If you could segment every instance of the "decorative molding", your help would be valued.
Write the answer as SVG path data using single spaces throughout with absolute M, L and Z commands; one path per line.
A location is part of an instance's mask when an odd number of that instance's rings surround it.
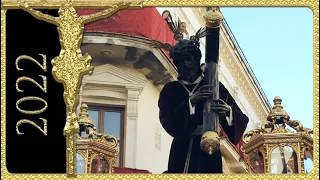
M 233 87 L 231 87 L 231 93 L 234 98 L 237 97 L 238 93 L 239 87 L 235 86 Z
M 120 68 L 112 65 L 110 64 L 105 64 L 103 65 L 97 66 L 95 67 L 92 75 L 90 76 L 86 75 L 83 79 L 83 83 L 94 84 L 105 85 L 117 87 L 134 87 L 139 88 L 142 90 L 145 85 L 147 81 L 144 77 L 139 77 Z M 113 77 L 111 78 L 106 78 L 108 77 Z
M 226 75 L 222 69 L 220 74 L 219 72 L 219 79 L 220 81 L 226 88 L 230 93 L 230 94 L 234 99 L 241 110 L 241 111 L 249 117 L 248 111 L 248 107 L 244 105 L 242 100 L 238 97 L 238 91 L 239 89 L 237 85 L 231 85 L 231 84 L 230 80 L 226 77 Z M 222 68 L 223 61 L 221 64 L 219 64 Z M 236 89 L 236 94 L 235 94 L 234 90 L 235 91 Z M 221 62 L 222 61 L 221 59 L 223 58 L 220 58 Z
M 239 56 L 236 55 L 235 51 L 231 46 L 229 41 L 231 41 L 232 40 L 228 40 L 227 34 L 222 33 L 220 37 L 223 43 L 222 44 L 222 53 L 224 64 L 225 64 L 232 75 L 238 86 L 238 88 L 237 92 L 241 91 L 244 95 L 251 106 L 253 110 L 257 115 L 259 119 L 259 121 L 263 121 L 266 119 L 268 112 L 268 107 L 263 105 L 262 101 L 262 97 L 260 97 L 253 86 L 253 84 L 249 81 L 251 75 L 247 74 L 243 69 L 241 63 L 242 61 Z
M 161 127 L 157 124 L 156 123 L 155 132 L 155 144 L 156 150 L 157 148 L 160 152 L 161 150 L 161 146 L 162 132 L 161 134 L 162 130 Z
M 223 137 L 220 141 L 221 150 L 222 154 L 223 172 L 226 173 L 247 173 L 247 168 L 246 164 L 242 161 L 240 160 L 240 156 L 239 154 L 234 148 L 230 142 L 229 142 L 224 138 Z
M 131 88 L 130 88 L 126 90 L 128 90 L 127 107 L 127 113 L 126 111 L 127 119 L 130 120 L 137 120 L 138 116 L 138 104 L 139 96 L 141 92 L 142 91 L 138 88 L 135 89 Z
M 126 101 L 126 118 L 129 120 L 136 120 L 138 117 L 138 104 L 139 96 L 141 93 L 147 82 L 147 80 L 143 77 L 139 77 L 120 68 L 109 64 L 106 64 L 95 67 L 92 76 L 85 76 L 83 79 L 83 83 L 91 85 L 90 92 L 94 91 L 95 88 L 101 90 L 110 92 L 111 91 L 118 93 L 121 93 L 127 95 L 122 99 Z M 97 96 L 99 94 L 95 93 L 93 95 Z
M 147 79 L 143 76 L 140 77 L 133 73 L 129 72 L 124 69 L 114 66 L 110 64 L 103 64 L 105 65 L 96 66 L 91 76 L 84 76 L 82 84 L 86 93 L 83 93 L 82 96 L 87 98 L 94 97 L 103 97 L 116 98 L 126 102 L 125 127 L 125 148 L 124 150 L 125 158 L 124 166 L 132 168 L 136 168 L 137 140 L 138 107 L 139 97 L 147 82 Z
M 122 34 L 116 33 L 85 33 L 83 41 L 83 43 L 98 43 L 103 44 L 107 43 L 117 45 L 128 46 L 146 50 L 152 52 L 154 55 L 159 61 L 165 69 L 172 77 L 172 78 L 176 79 L 177 75 L 177 72 L 175 67 L 171 61 L 161 49 L 156 48 L 152 48 L 151 46 L 153 42 L 149 39 L 145 38 Z

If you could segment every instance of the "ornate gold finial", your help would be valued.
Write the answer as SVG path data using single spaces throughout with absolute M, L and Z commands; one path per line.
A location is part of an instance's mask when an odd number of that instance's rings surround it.
M 267 118 L 267 120 L 271 122 L 276 123 L 276 120 L 280 118 L 284 120 L 282 121 L 286 121 L 290 120 L 290 116 L 288 114 L 283 108 L 282 104 L 280 103 L 282 103 L 282 99 L 278 96 L 276 96 L 273 101 L 274 103 L 274 105 L 272 109 L 268 115 Z
M 210 28 L 216 28 L 220 27 L 221 24 L 223 20 L 223 16 L 219 9 L 217 8 L 212 8 L 212 9 L 206 12 L 204 16 L 206 22 L 206 26 Z
M 213 155 L 212 154 L 220 149 L 220 138 L 218 134 L 216 132 L 212 131 L 208 131 L 203 134 L 201 139 L 200 146 L 203 151 L 208 153 L 209 155 Z
M 313 134 L 313 130 L 312 130 L 308 128 L 304 128 L 300 121 L 294 120 L 290 120 L 290 116 L 288 114 L 284 109 L 281 103 L 282 103 L 282 99 L 278 96 L 276 96 L 273 101 L 274 105 L 272 109 L 267 117 L 268 122 L 267 123 L 260 126 L 261 127 L 250 131 L 249 131 L 243 135 L 243 139 L 245 143 L 247 143 L 254 137 L 258 135 L 264 134 L 281 133 L 301 133 L 301 132 L 309 135 Z M 287 126 L 288 126 L 295 130 L 295 132 L 288 129 Z M 269 129 L 268 131 L 265 129 Z
M 108 134 L 98 133 L 95 128 L 91 118 L 89 117 L 87 104 L 82 103 L 80 108 L 79 121 L 80 129 L 81 133 L 77 137 L 77 152 L 81 154 L 85 154 L 82 156 L 88 158 L 84 158 L 86 162 L 91 161 L 88 157 L 94 157 L 98 156 L 104 158 L 107 162 L 108 166 L 107 167 L 107 171 L 103 171 L 109 173 L 109 174 L 113 173 L 113 164 L 116 163 L 119 152 L 118 140 L 113 136 Z M 93 173 L 93 172 L 89 170 L 89 173 Z
M 79 122 L 78 120 L 79 125 L 83 125 L 88 127 L 92 127 L 93 129 L 94 125 L 91 118 L 89 116 L 88 112 L 88 108 L 87 104 L 83 103 L 82 102 L 80 109 Z

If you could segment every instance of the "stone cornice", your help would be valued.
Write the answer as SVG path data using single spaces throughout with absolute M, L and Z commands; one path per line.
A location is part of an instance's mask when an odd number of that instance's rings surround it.
M 237 84 L 239 88 L 243 93 L 257 115 L 260 121 L 266 119 L 267 115 L 270 110 L 270 107 L 265 99 L 261 94 L 253 81 L 253 77 L 252 76 L 244 65 L 244 63 L 236 49 L 234 47 L 230 38 L 223 27 L 222 29 L 220 38 L 221 44 L 220 43 L 221 51 L 220 57 L 221 56 L 225 64 L 228 68 L 228 69 L 232 75 Z
M 125 71 L 117 67 L 110 64 L 103 64 L 105 65 L 96 66 L 92 75 L 90 76 L 84 76 L 82 83 L 93 84 L 106 85 L 111 86 L 112 84 L 114 88 L 117 87 L 125 87 L 128 89 L 134 89 L 132 88 L 139 89 L 141 92 L 144 87 L 148 81 L 144 78 L 142 78 L 137 76 L 133 76 L 132 74 Z M 118 78 L 120 80 L 117 82 L 112 82 L 105 79 L 98 79 L 94 77 L 107 73 L 113 76 Z
M 246 72 L 249 79 L 249 80 L 256 90 L 256 91 L 259 95 L 261 100 L 261 102 L 265 104 L 270 111 L 271 107 L 271 106 L 258 81 L 252 71 L 242 52 L 240 48 L 235 41 L 236 40 L 231 40 L 234 38 L 232 38 L 233 36 L 231 31 L 228 27 L 228 26 L 224 21 L 223 26 L 223 28 L 222 28 L 224 32 L 228 37 L 229 41 L 229 43 L 231 43 L 241 65 L 241 66 L 245 71 Z M 229 33 L 228 31 L 229 29 Z
M 115 44 L 119 45 L 128 46 L 134 47 L 151 51 L 157 58 L 164 67 L 172 77 L 175 80 L 177 76 L 177 72 L 176 68 L 171 61 L 161 49 L 153 48 L 150 46 L 153 45 L 153 41 L 147 38 L 130 35 L 123 34 L 117 33 L 93 32 L 95 33 L 84 33 L 83 43 L 106 43 L 110 39 L 112 39 L 111 44 Z

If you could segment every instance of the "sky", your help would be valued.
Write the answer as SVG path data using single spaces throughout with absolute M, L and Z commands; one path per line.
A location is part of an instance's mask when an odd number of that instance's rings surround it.
M 246 8 L 236 7 L 229 7 L 227 8 L 221 8 L 223 15 L 258 80 L 270 103 L 273 105 L 273 100 L 275 96 L 280 96 L 285 110 L 288 112 L 292 120 L 298 120 L 302 122 L 304 126 L 313 129 L 313 15 L 311 10 L 307 8 L 258 8 L 250 7 Z
M 288 8 L 284 7 L 280 8 L 262 8 L 248 7 L 244 8 L 240 7 L 228 7 L 220 9 L 225 19 L 234 35 L 238 43 L 264 91 L 271 105 L 273 105 L 273 100 L 276 95 L 282 97 L 282 104 L 284 108 L 289 114 L 292 120 L 299 120 L 306 127 L 313 129 L 313 14 L 311 10 L 307 8 Z

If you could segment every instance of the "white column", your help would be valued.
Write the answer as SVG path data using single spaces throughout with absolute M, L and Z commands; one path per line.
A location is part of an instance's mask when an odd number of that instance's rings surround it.
M 79 101 L 76 112 L 77 114 L 78 116 L 80 112 L 80 109 L 82 101 L 82 93 L 83 87 L 84 87 L 86 83 L 82 83 L 80 86 L 79 93 L 78 97 L 79 95 Z
M 139 96 L 141 92 L 141 89 L 137 88 L 126 88 L 128 89 L 128 93 L 126 111 L 126 118 L 125 139 L 125 158 L 124 156 L 125 161 L 124 163 L 125 167 L 132 168 L 136 168 L 137 145 L 137 135 L 138 127 L 137 129 L 138 115 L 138 104 Z

